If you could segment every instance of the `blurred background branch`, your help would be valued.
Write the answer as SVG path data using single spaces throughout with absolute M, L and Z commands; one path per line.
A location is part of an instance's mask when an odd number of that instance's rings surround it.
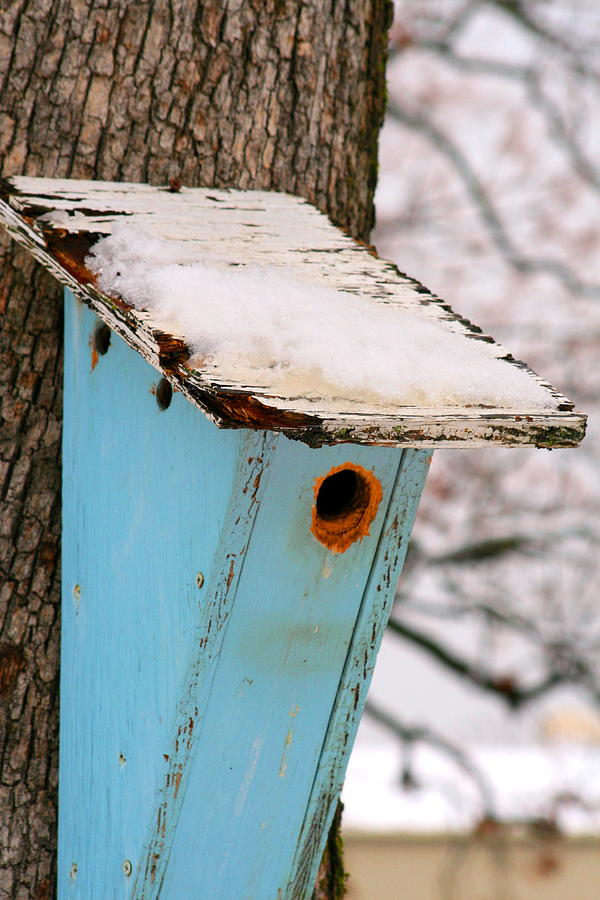
M 388 114 L 381 145 L 376 242 L 378 250 L 528 361 L 589 414 L 589 434 L 579 451 L 436 452 L 368 706 L 369 714 L 359 744 L 381 762 L 369 768 L 387 784 L 389 800 L 378 799 L 381 815 L 405 828 L 477 828 L 482 818 L 500 823 L 546 823 L 567 833 L 600 833 L 600 561 L 597 511 L 600 505 L 600 445 L 597 361 L 600 336 L 600 233 L 598 226 L 600 128 L 600 7 L 590 0 L 398 0 L 390 47 Z M 402 777 L 396 778 L 399 751 Z

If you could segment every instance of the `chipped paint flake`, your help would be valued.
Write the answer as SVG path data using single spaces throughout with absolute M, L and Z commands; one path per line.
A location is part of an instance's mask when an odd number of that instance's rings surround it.
M 239 816 L 242 812 L 244 808 L 252 782 L 255 776 L 260 757 L 263 747 L 263 740 L 257 736 L 252 745 L 250 760 L 239 791 L 235 806 L 235 815 Z
M 284 778 L 286 775 L 288 767 L 288 763 L 287 759 L 289 748 L 291 747 L 293 739 L 293 732 L 291 728 L 287 733 L 284 743 L 284 746 L 279 767 L 278 774 L 280 778 Z

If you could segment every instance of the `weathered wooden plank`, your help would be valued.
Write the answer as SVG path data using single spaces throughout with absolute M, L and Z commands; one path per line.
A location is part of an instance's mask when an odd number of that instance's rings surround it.
M 5 180 L 0 191 L 0 217 L 8 231 L 56 276 L 72 290 L 220 427 L 270 428 L 314 446 L 340 442 L 373 443 L 411 447 L 472 447 L 490 443 L 511 446 L 574 446 L 584 437 L 585 417 L 573 411 L 573 404 L 531 372 L 530 377 L 545 388 L 550 407 L 490 408 L 486 405 L 418 407 L 360 401 L 353 397 L 282 396 L 270 383 L 255 382 L 251 367 L 243 377 L 191 367 L 188 350 L 182 339 L 156 330 L 149 315 L 103 294 L 94 287 L 92 274 L 86 269 L 85 259 L 95 239 L 111 232 L 114 223 L 125 218 L 162 237 L 188 241 L 202 259 L 233 261 L 238 265 L 274 265 L 319 285 L 367 295 L 373 303 L 391 304 L 441 324 L 458 342 L 483 341 L 491 355 L 503 360 L 507 372 L 515 365 L 525 368 L 477 328 L 459 317 L 423 287 L 333 227 L 327 218 L 300 198 L 278 193 L 184 188 L 178 193 L 145 185 L 25 178 Z
M 95 318 L 83 305 L 67 297 L 66 320 L 63 570 L 59 872 L 59 900 L 95 900 L 98 896 L 136 900 L 179 900 L 183 897 L 306 898 L 324 845 L 328 802 L 338 795 L 424 476 L 428 453 L 346 445 L 315 450 L 267 432 L 217 430 L 178 394 L 162 413 L 155 399 L 156 373 L 117 337 L 100 357 L 94 346 Z M 362 467 L 378 479 L 383 493 L 368 534 L 341 553 L 328 549 L 312 534 L 315 488 L 323 477 L 342 464 Z M 302 833 L 300 861 L 295 850 Z
M 320 851 L 326 839 L 342 787 L 351 751 L 364 707 L 376 660 L 395 595 L 396 587 L 406 554 L 415 517 L 432 454 L 421 450 L 404 450 L 390 497 L 384 523 L 365 588 L 363 599 L 349 647 L 334 705 L 320 755 L 318 768 L 310 795 L 285 895 L 286 900 L 300 900 L 309 895 L 316 878 Z
M 59 865 L 59 897 L 66 898 L 131 897 L 133 878 L 126 863 L 135 868 L 142 857 L 150 820 L 156 815 L 156 791 L 168 781 L 176 788 L 180 776 L 178 757 L 171 761 L 178 700 L 185 704 L 192 652 L 203 641 L 203 653 L 192 676 L 208 691 L 223 632 L 222 626 L 258 505 L 260 476 L 268 464 L 269 438 L 264 433 L 218 431 L 177 394 L 168 409 L 161 413 L 153 396 L 157 374 L 117 338 L 113 340 L 107 355 L 98 359 L 89 346 L 97 320 L 84 306 L 71 300 L 66 306 L 65 416 L 63 454 L 63 591 L 62 620 Z M 221 544 L 227 547 L 219 565 L 214 562 Z M 206 580 L 199 588 L 198 573 Z
M 194 742 L 186 782 L 180 789 L 181 805 L 169 855 L 153 883 L 147 876 L 135 896 L 146 899 L 189 897 L 242 897 L 260 900 L 288 896 L 290 870 L 311 789 L 326 776 L 320 766 L 321 747 L 336 703 L 340 679 L 360 610 L 374 552 L 386 512 L 382 508 L 371 528 L 371 534 L 342 554 L 330 552 L 310 535 L 314 481 L 333 466 L 352 461 L 371 469 L 380 480 L 387 500 L 395 482 L 400 453 L 396 450 L 364 448 L 326 448 L 316 451 L 280 438 L 271 466 L 230 614 L 211 694 L 199 729 L 194 725 Z M 311 863 L 318 864 L 326 834 L 314 844 Z M 348 750 L 354 736 L 351 727 L 348 731 Z M 301 896 L 311 896 L 309 886 Z

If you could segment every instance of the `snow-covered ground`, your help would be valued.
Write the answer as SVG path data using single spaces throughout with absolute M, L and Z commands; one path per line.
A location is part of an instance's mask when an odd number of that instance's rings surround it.
M 412 761 L 414 781 L 408 786 L 402 784 L 403 760 L 398 744 L 387 738 L 372 739 L 362 735 L 349 765 L 343 797 L 345 829 L 362 831 L 458 832 L 474 830 L 481 821 L 482 809 L 471 779 L 443 754 L 423 745 L 416 746 Z M 513 825 L 543 822 L 555 824 L 564 833 L 579 834 L 600 832 L 600 748 L 578 743 L 505 745 L 507 744 L 469 744 L 469 753 L 475 766 L 489 783 L 498 802 L 496 809 L 499 819 Z

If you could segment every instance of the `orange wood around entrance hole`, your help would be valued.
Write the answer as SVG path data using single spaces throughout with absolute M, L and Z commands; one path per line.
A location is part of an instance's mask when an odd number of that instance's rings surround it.
M 368 535 L 370 526 L 376 515 L 378 507 L 382 499 L 382 490 L 380 482 L 373 473 L 354 463 L 346 462 L 333 468 L 323 476 L 315 480 L 311 532 L 321 543 L 334 552 L 341 553 L 345 551 L 356 541 Z M 318 510 L 318 497 L 325 481 L 335 475 L 349 470 L 356 474 L 356 488 L 338 513 L 326 514 Z

